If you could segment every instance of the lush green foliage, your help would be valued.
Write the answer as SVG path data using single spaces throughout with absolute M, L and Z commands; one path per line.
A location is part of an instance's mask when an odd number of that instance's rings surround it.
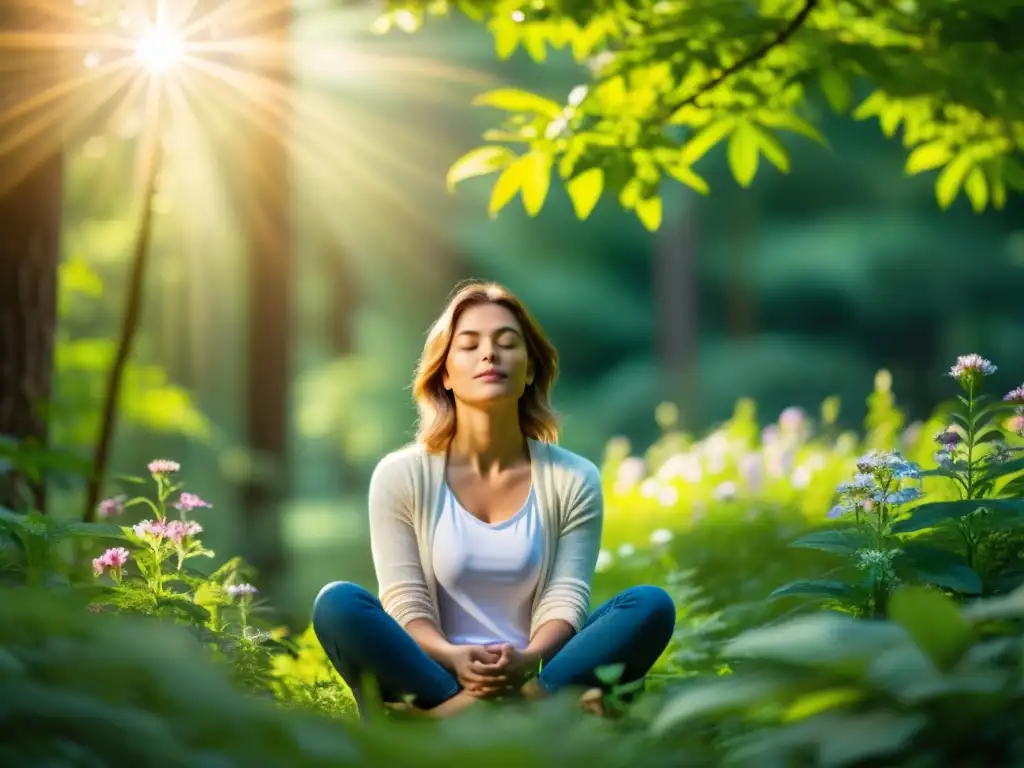
M 309 630 L 294 642 L 262 621 L 245 564 L 232 559 L 206 577 L 190 566 L 208 555 L 195 519 L 216 512 L 177 484 L 178 465 L 158 459 L 148 466 L 156 489 L 152 497 L 117 496 L 104 502 L 101 523 L 84 525 L 6 513 L 0 518 L 9 585 L 0 607 L 0 684 L 5 732 L 23 734 L 3 743 L 5 765 L 52 759 L 90 766 L 119 754 L 145 764 L 249 764 L 256 756 L 302 766 L 334 763 L 375 766 L 414 760 L 419 764 L 497 764 L 686 765 L 732 764 L 837 766 L 1014 764 L 1024 758 L 1016 723 L 1021 713 L 1024 590 L 1020 573 L 1022 446 L 1024 391 L 1014 390 L 1001 403 L 985 399 L 980 389 L 988 362 L 968 356 L 956 365 L 965 396 L 939 409 L 930 424 L 905 426 L 884 373 L 877 378 L 863 437 L 835 431 L 838 403 L 827 400 L 817 424 L 796 408 L 760 429 L 752 403 L 740 402 L 731 421 L 699 439 L 676 430 L 670 406 L 657 414 L 666 434 L 641 457 L 614 441 L 605 458 L 607 521 L 595 599 L 640 581 L 665 584 L 677 599 L 679 621 L 674 640 L 649 680 L 649 694 L 628 705 L 614 692 L 610 702 L 620 718 L 603 722 L 580 713 L 568 697 L 525 707 L 512 702 L 479 707 L 453 722 L 392 722 L 389 717 L 354 726 L 348 693 Z M 85 570 L 66 543 L 72 540 L 98 555 Z M 110 521 L 143 509 L 150 519 L 122 527 Z M 910 555 L 919 546 L 933 553 L 925 563 Z
M 1014 1 L 919 0 L 871 5 L 843 0 L 697 0 L 693 2 L 625 2 L 621 0 L 390 0 L 378 27 L 416 30 L 426 16 L 459 12 L 487 26 L 494 37 L 497 55 L 504 59 L 522 47 L 535 62 L 544 62 L 553 49 L 568 48 L 590 76 L 563 101 L 508 87 L 481 94 L 474 103 L 503 111 L 508 116 L 483 136 L 488 143 L 462 157 L 450 170 L 449 184 L 498 171 L 489 206 L 492 216 L 520 194 L 525 209 L 534 216 L 547 199 L 553 170 L 564 182 L 580 219 L 588 216 L 603 193 L 613 195 L 651 230 L 662 222 L 661 183 L 673 179 L 704 195 L 710 188 L 694 166 L 716 145 L 724 143 L 736 182 L 749 187 L 764 161 L 786 174 L 791 159 L 783 139 L 787 133 L 827 144 L 815 122 L 818 102 L 858 120 L 876 119 L 887 137 L 899 136 L 908 151 L 907 174 L 940 170 L 935 187 L 938 204 L 947 209 L 962 191 L 976 211 L 1005 206 L 1008 189 L 1024 190 L 1024 168 L 1016 158 L 1024 144 L 1024 103 L 1020 102 L 1022 51 L 1008 33 L 1021 19 L 1022 7 Z

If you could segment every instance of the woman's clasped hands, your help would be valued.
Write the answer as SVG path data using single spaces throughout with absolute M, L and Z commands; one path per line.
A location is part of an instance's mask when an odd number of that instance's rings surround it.
M 530 654 L 519 650 L 507 643 L 483 646 L 477 645 L 456 646 L 449 654 L 449 660 L 460 685 L 470 695 L 481 698 L 515 695 L 536 669 L 538 661 Z

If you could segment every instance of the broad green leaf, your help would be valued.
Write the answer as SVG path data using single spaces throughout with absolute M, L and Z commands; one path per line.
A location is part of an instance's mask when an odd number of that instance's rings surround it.
M 1008 595 L 988 598 L 971 603 L 963 608 L 962 614 L 968 621 L 978 623 L 984 622 L 1024 618 L 1024 586 L 1020 586 Z
M 936 183 L 936 194 L 937 202 L 943 210 L 948 209 L 956 198 L 971 164 L 971 160 L 969 156 L 962 154 L 954 158 L 941 172 Z
M 569 180 L 566 184 L 566 189 L 572 202 L 576 216 L 581 220 L 587 219 L 600 199 L 604 185 L 604 171 L 599 167 L 590 169 Z
M 1013 460 L 993 464 L 985 468 L 980 475 L 980 482 L 986 482 L 1019 472 L 1024 471 L 1024 456 Z
M 808 579 L 791 582 L 776 589 L 769 594 L 769 599 L 794 596 L 805 597 L 832 598 L 839 598 L 849 596 L 853 590 L 850 585 L 842 581 L 822 579 Z
M 748 658 L 796 664 L 800 666 L 816 667 L 849 666 L 861 667 L 883 650 L 905 642 L 905 633 L 897 626 L 888 622 L 857 619 L 840 613 L 820 612 L 781 623 L 744 632 L 726 644 L 723 653 L 726 658 Z
M 820 74 L 820 85 L 833 111 L 837 114 L 843 115 L 850 109 L 853 99 L 853 92 L 846 78 L 833 68 L 824 68 Z
M 945 522 L 958 520 L 983 507 L 999 513 L 1024 516 L 1024 499 L 993 499 L 971 500 L 960 500 L 933 502 L 922 504 L 912 510 L 907 518 L 895 522 L 892 527 L 893 533 L 910 533 L 932 528 Z
M 756 706 L 764 700 L 774 698 L 797 688 L 799 682 L 792 676 L 759 672 L 750 674 L 713 678 L 684 685 L 681 691 L 672 696 L 652 721 L 651 730 L 656 735 L 663 735 L 697 719 Z
M 988 203 L 989 195 L 988 185 L 983 170 L 979 167 L 975 166 L 967 175 L 964 186 L 964 190 L 975 212 L 980 213 L 985 209 Z
M 949 671 L 969 648 L 974 640 L 974 633 L 968 623 L 961 615 L 955 602 L 935 590 L 914 586 L 908 586 L 897 590 L 890 599 L 888 606 L 889 616 L 909 633 L 919 648 L 926 653 L 940 671 Z
M 453 192 L 457 184 L 469 178 L 488 174 L 503 168 L 515 160 L 516 156 L 511 150 L 506 147 L 492 145 L 479 147 L 469 151 L 456 160 L 449 169 L 446 176 L 446 182 L 449 192 Z
M 915 148 L 908 157 L 905 167 L 905 172 L 910 176 L 937 168 L 947 163 L 952 157 L 952 151 L 946 143 L 941 141 L 934 141 Z
M 521 159 L 506 167 L 498 178 L 493 188 L 489 203 L 489 215 L 493 218 L 506 206 L 521 189 L 523 176 Z
M 665 171 L 679 182 L 705 196 L 710 193 L 710 187 L 708 183 L 704 178 L 692 171 L 692 169 L 684 165 L 669 165 L 665 167 Z
M 553 120 L 560 116 L 563 108 L 561 104 L 533 93 L 517 89 L 497 89 L 480 94 L 472 100 L 472 104 L 476 106 L 488 106 L 512 112 L 531 112 Z
M 960 554 L 945 549 L 910 542 L 902 546 L 897 562 L 901 566 L 905 563 L 922 583 L 941 586 L 963 594 L 980 594 L 982 590 L 981 579 Z
M 854 529 L 846 530 L 826 530 L 813 532 L 800 537 L 791 543 L 791 547 L 798 548 L 813 549 L 841 554 L 851 555 L 866 546 L 868 541 L 866 535 Z
M 759 141 L 757 131 L 748 123 L 741 122 L 736 127 L 729 139 L 727 156 L 730 168 L 736 180 L 742 187 L 746 188 L 750 186 L 757 172 L 759 153 L 758 155 Z
M 790 162 L 788 152 L 781 142 L 769 129 L 761 127 L 756 127 L 759 147 L 764 157 L 782 173 L 788 173 L 790 169 Z
M 536 216 L 542 208 L 548 193 L 550 186 L 552 166 L 552 158 L 550 154 L 534 150 L 518 160 L 521 167 L 521 189 L 524 208 L 530 216 Z
M 695 163 L 709 151 L 712 147 L 723 139 L 733 130 L 736 125 L 735 121 L 731 119 L 726 119 L 711 124 L 694 135 L 683 147 L 681 153 L 681 159 L 684 165 L 691 165 Z
M 663 213 L 663 205 L 661 197 L 658 194 L 645 199 L 638 200 L 634 208 L 636 214 L 643 225 L 648 231 L 657 231 L 661 225 Z

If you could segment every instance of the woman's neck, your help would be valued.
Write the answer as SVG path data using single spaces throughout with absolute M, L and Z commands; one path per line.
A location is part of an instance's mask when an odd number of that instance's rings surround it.
M 460 408 L 457 417 L 457 428 L 449 448 L 449 461 L 454 459 L 455 463 L 468 465 L 477 473 L 484 474 L 509 468 L 521 462 L 527 449 L 526 440 L 519 422 L 518 407 L 485 412 L 467 408 Z

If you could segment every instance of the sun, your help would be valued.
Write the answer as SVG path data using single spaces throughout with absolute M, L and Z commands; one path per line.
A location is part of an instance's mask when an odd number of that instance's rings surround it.
M 175 31 L 164 25 L 156 25 L 147 31 L 139 40 L 136 46 L 136 56 L 144 69 L 153 74 L 162 74 L 175 67 L 181 60 L 183 56 L 183 46 L 182 41 Z

